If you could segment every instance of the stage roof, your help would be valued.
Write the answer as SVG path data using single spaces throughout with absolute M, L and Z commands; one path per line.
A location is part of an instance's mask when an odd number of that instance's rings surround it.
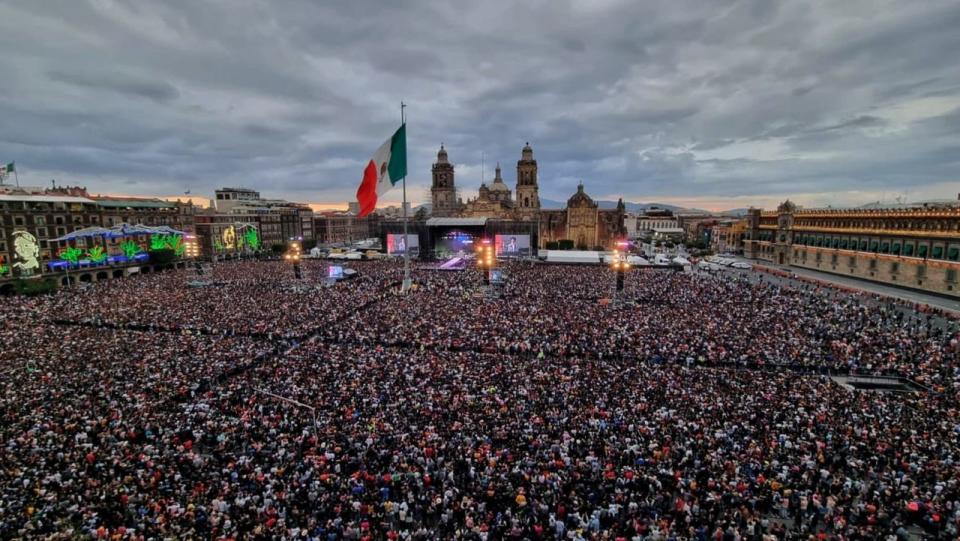
M 435 217 L 427 219 L 426 226 L 485 226 L 488 219 L 486 218 L 466 218 L 444 217 Z

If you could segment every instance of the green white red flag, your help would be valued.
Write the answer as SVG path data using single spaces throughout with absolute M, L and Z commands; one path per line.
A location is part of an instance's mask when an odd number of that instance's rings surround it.
M 360 209 L 358 216 L 362 217 L 372 213 L 375 209 L 379 198 L 396 185 L 407 174 L 405 124 L 403 124 L 375 153 L 364 169 L 362 181 L 357 191 L 357 198 Z

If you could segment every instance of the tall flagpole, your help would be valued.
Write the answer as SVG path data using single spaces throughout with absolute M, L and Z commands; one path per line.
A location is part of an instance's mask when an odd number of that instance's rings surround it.
M 402 179 L 403 199 L 404 243 L 405 243 L 404 258 L 404 277 L 401 289 L 401 293 L 405 293 L 409 290 L 411 285 L 410 272 L 410 263 L 409 259 L 410 245 L 408 235 L 408 206 L 406 192 L 406 170 Z M 401 126 L 405 126 L 405 114 L 404 110 L 406 106 L 401 100 Z M 403 158 L 406 160 L 406 156 Z
M 19 182 L 18 173 L 17 169 L 15 165 L 15 160 L 14 162 L 11 162 L 14 166 L 15 181 L 18 189 L 20 187 Z

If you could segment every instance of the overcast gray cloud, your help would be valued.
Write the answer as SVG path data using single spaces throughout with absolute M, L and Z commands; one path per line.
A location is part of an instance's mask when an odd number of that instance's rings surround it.
M 24 183 L 45 184 L 52 178 L 103 193 L 148 194 L 208 193 L 222 185 L 245 185 L 292 200 L 331 203 L 352 199 L 365 161 L 399 123 L 399 100 L 409 103 L 410 192 L 423 201 L 437 147 L 444 141 L 458 169 L 457 182 L 466 197 L 479 186 L 481 152 L 486 155 L 488 178 L 495 160 L 502 162 L 509 183 L 522 145 L 530 140 L 540 164 L 542 195 L 565 200 L 581 179 L 594 197 L 666 201 L 716 208 L 770 203 L 789 196 L 808 204 L 845 204 L 904 194 L 911 198 L 955 197 L 960 185 L 960 5 L 954 0 L 736 1 L 534 0 L 530 2 L 181 0 L 154 2 L 111 0 L 14 0 L 0 3 L 0 162 L 16 160 Z

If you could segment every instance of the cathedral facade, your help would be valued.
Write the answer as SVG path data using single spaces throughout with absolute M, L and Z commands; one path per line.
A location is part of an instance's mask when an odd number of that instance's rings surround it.
M 500 165 L 497 164 L 494 180 L 489 186 L 483 181 L 476 196 L 464 202 L 457 196 L 454 167 L 449 161 L 448 153 L 442 144 L 432 168 L 431 200 L 433 217 L 483 218 L 535 223 L 539 233 L 537 243 L 542 248 L 548 242 L 568 239 L 573 241 L 575 246 L 582 249 L 608 248 L 626 233 L 624 226 L 625 209 L 621 200 L 616 209 L 603 209 L 586 194 L 581 182 L 577 191 L 568 201 L 565 209 L 551 210 L 542 210 L 539 193 L 538 165 L 529 142 L 521 149 L 521 159 L 517 162 L 515 191 L 511 191 L 502 178 Z
M 585 192 L 582 182 L 574 195 L 569 198 L 564 209 L 556 210 L 539 210 L 539 245 L 544 248 L 548 242 L 557 242 L 563 240 L 571 240 L 577 250 L 608 250 L 614 247 L 615 242 L 626 238 L 627 232 L 624 223 L 626 212 L 621 198 L 615 209 L 600 209 L 598 204 Z

